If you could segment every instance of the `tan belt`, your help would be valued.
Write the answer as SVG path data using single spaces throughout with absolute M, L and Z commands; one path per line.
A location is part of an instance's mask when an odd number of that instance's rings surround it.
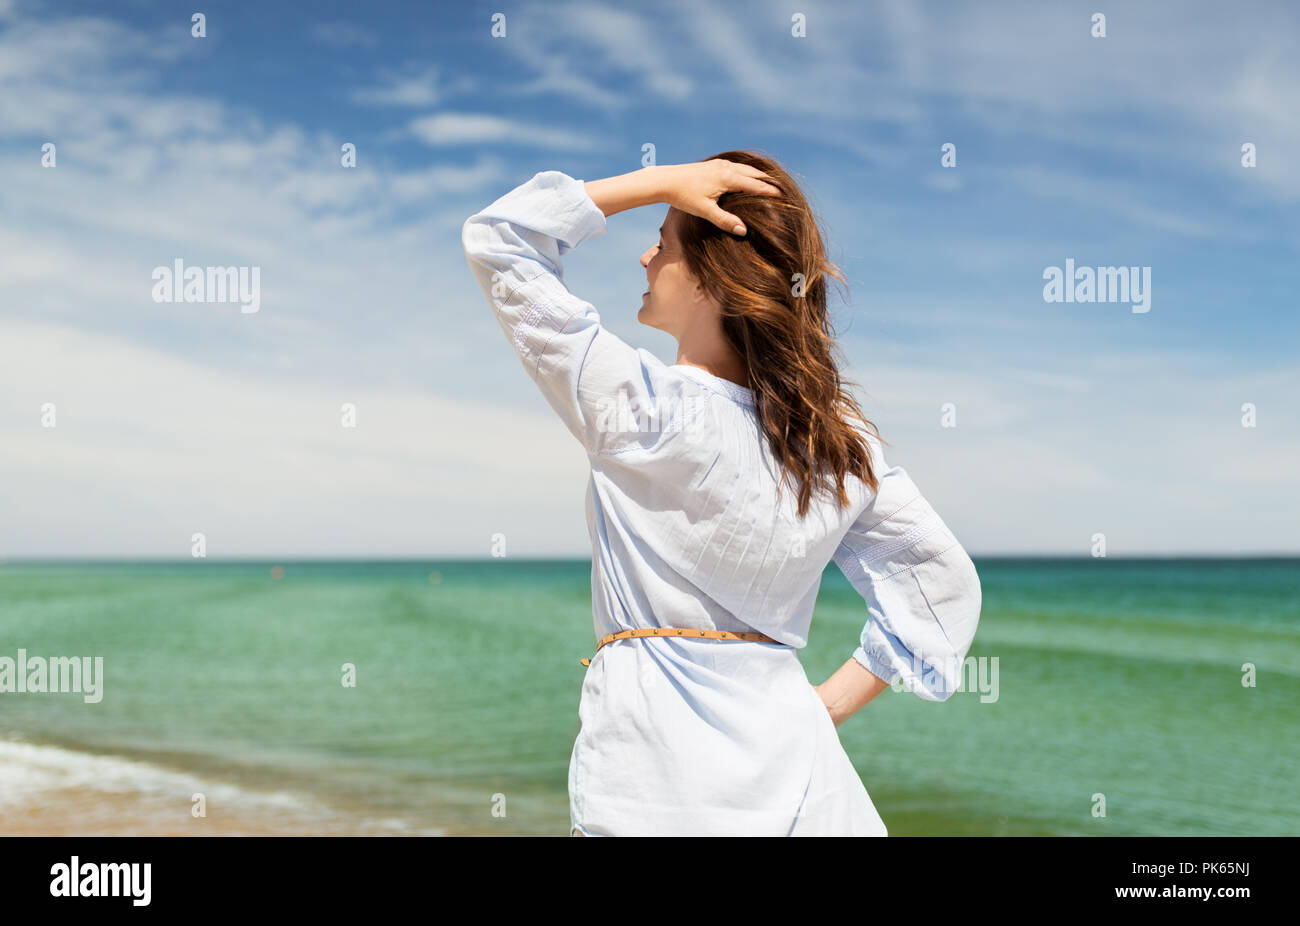
M 620 631 L 606 635 L 598 642 L 597 651 L 606 644 L 616 640 L 637 637 L 663 636 L 737 640 L 776 643 L 780 642 L 764 634 L 757 632 L 739 632 L 684 628 L 659 627 L 661 628 L 644 628 Z M 588 658 L 581 658 L 580 663 L 585 666 L 589 666 L 592 660 Z

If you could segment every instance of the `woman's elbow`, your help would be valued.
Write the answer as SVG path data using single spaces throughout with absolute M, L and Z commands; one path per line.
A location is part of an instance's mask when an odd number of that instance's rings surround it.
M 947 591 L 939 619 L 952 650 L 951 658 L 958 662 L 963 661 L 972 644 L 982 613 L 982 584 L 973 561 L 964 548 L 958 546 L 953 548 L 955 555 L 950 558 Z
M 462 246 L 467 256 L 472 260 L 483 251 L 484 240 L 481 230 L 483 224 L 480 216 L 476 214 L 466 219 L 462 226 L 461 235 Z

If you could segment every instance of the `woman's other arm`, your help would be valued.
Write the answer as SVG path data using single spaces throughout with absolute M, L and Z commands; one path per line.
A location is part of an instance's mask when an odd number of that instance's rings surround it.
M 840 725 L 882 691 L 889 687 L 889 683 L 877 677 L 853 658 L 849 658 L 826 682 L 819 686 L 814 686 L 829 712 L 836 727 Z
M 982 592 L 978 574 L 967 552 L 901 466 L 888 466 L 877 440 L 868 438 L 878 465 L 879 485 L 872 499 L 848 531 L 835 554 L 835 562 L 865 601 L 869 617 L 852 658 L 822 685 L 816 687 L 837 725 L 895 682 L 924 700 L 945 701 L 962 686 L 966 658 L 980 620 Z

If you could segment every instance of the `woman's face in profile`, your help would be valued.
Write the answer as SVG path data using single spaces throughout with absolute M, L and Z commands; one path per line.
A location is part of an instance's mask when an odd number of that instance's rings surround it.
M 646 269 L 648 288 L 642 299 L 642 306 L 638 313 L 638 320 L 642 323 L 678 337 L 686 327 L 690 314 L 700 308 L 706 298 L 689 273 L 678 243 L 676 228 L 682 213 L 670 207 L 661 228 L 658 242 L 641 256 L 640 263 Z

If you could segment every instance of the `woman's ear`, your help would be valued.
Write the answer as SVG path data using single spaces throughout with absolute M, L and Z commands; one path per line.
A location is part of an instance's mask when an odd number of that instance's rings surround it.
M 716 310 L 717 307 L 712 297 L 701 283 L 697 281 L 693 284 L 692 295 L 694 301 L 698 307 L 707 307 Z

